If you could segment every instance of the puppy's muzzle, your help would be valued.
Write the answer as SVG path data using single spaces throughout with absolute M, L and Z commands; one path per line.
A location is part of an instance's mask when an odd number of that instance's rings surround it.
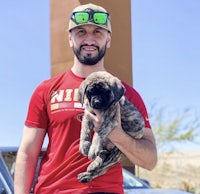
M 105 107 L 105 103 L 103 99 L 99 96 L 92 96 L 91 99 L 91 107 L 95 109 L 100 109 L 105 108 L 104 105 Z

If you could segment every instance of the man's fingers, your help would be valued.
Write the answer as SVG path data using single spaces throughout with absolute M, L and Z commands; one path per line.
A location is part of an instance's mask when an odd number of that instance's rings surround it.
M 87 110 L 85 108 L 85 115 L 87 116 L 91 119 L 96 122 L 99 122 L 98 117 Z
M 85 115 L 89 117 L 93 122 L 94 126 L 94 130 L 97 131 L 98 131 L 98 130 L 100 127 L 103 121 L 103 120 L 98 110 L 94 110 L 94 114 L 93 114 L 87 110 L 85 108 Z

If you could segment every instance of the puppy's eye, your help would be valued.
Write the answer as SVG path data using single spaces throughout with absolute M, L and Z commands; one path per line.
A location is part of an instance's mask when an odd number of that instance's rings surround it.
M 95 94 L 96 92 L 97 94 L 97 89 L 96 91 L 93 87 L 92 89 L 88 90 L 88 95 L 90 95 L 90 96 Z
M 89 101 L 92 99 L 90 98 L 94 95 L 90 92 L 92 91 L 87 91 L 86 95 Z

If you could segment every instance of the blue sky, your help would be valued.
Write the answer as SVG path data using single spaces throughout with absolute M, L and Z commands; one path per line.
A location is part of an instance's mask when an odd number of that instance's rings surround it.
M 148 108 L 155 99 L 158 101 L 159 106 L 166 106 L 168 110 L 174 111 L 189 108 L 196 114 L 200 114 L 200 76 L 198 75 L 200 71 L 200 27 L 199 23 L 200 17 L 200 0 L 132 0 L 133 44 L 133 72 L 134 86 L 141 94 Z M 50 13 L 49 0 L 32 0 L 28 1 L 22 0 L 15 1 L 1 0 L 0 13 L 0 78 L 1 96 L 0 105 L 1 109 L 0 116 L 0 146 L 14 146 L 19 145 L 21 137 L 24 120 L 26 116 L 27 108 L 30 97 L 36 86 L 42 81 L 50 77 Z M 200 145 L 187 144 L 184 148 L 186 150 L 200 150 Z

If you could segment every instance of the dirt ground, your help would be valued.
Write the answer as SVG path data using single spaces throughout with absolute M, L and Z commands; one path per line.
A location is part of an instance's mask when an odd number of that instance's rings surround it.
M 136 175 L 149 181 L 153 187 L 162 188 L 168 188 L 179 189 L 192 192 L 196 194 L 200 194 L 200 151 L 198 152 L 187 152 L 179 153 L 181 152 L 164 154 L 159 154 L 158 159 L 158 163 L 156 167 L 153 171 L 148 171 L 141 168 L 136 168 Z

